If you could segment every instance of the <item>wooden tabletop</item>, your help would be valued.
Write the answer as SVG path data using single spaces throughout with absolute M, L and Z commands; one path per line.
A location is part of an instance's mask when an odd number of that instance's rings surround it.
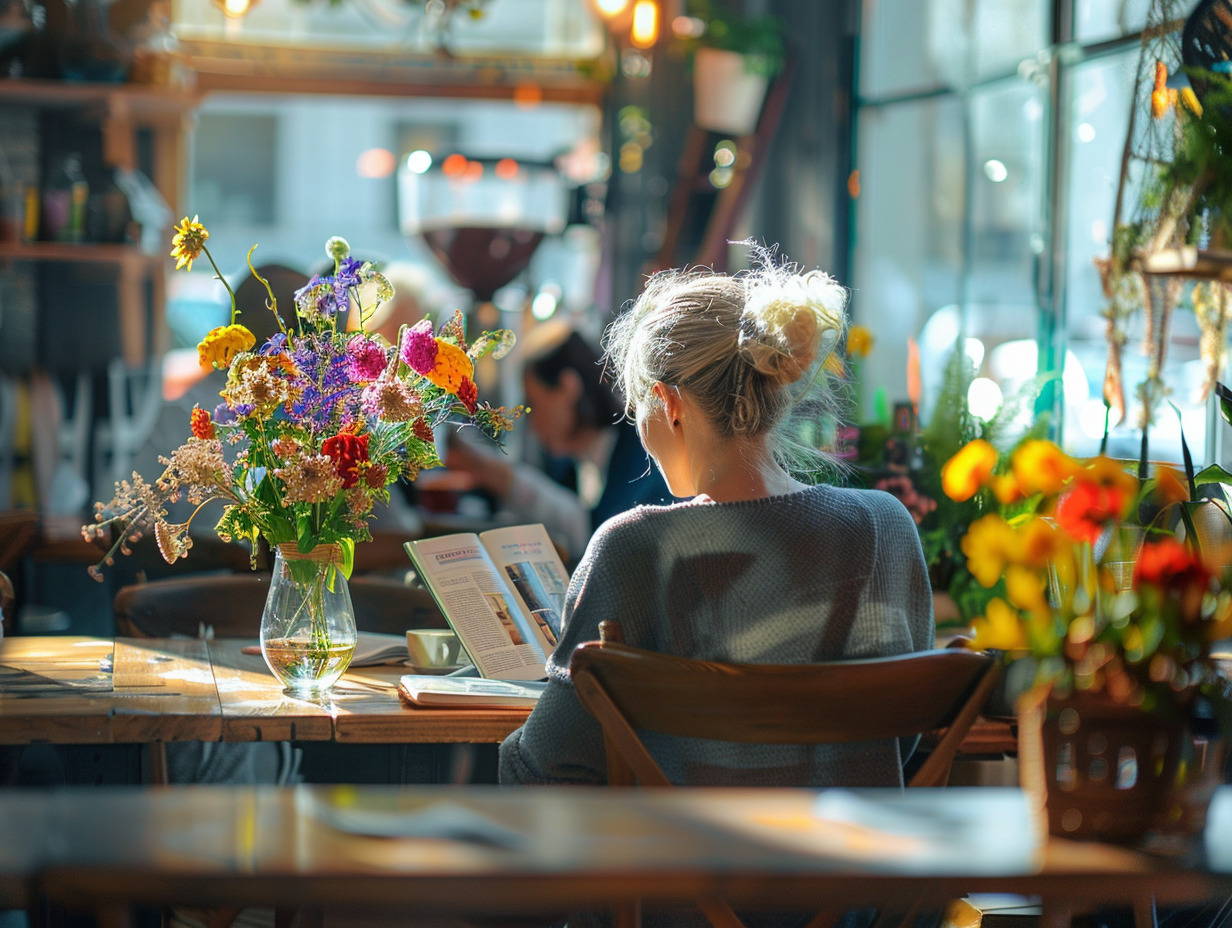
M 0 843 L 0 906 L 25 904 L 36 886 L 63 903 L 301 905 L 352 911 L 413 906 L 417 915 L 543 913 L 575 910 L 639 898 L 658 904 L 710 897 L 749 907 L 890 905 L 920 898 L 937 903 L 972 891 L 1043 895 L 1046 905 L 1136 902 L 1151 893 L 1160 904 L 1205 901 L 1229 885 L 1232 814 L 1212 811 L 1205 862 L 1044 838 L 1021 790 L 990 788 L 849 791 L 504 787 L 344 787 L 173 787 L 162 790 L 98 789 L 0 792 L 0 821 L 15 823 L 30 841 Z M 1230 787 L 1223 787 L 1216 806 L 1232 807 Z
M 359 668 L 348 672 L 323 701 L 315 702 L 286 696 L 260 656 L 242 652 L 256 640 L 121 639 L 52 636 L 46 637 L 10 637 L 0 640 L 0 744 L 53 743 L 147 743 L 157 741 L 333 741 L 355 743 L 497 743 L 526 720 L 527 709 L 426 709 L 405 707 L 396 694 L 397 678 L 409 670 L 401 665 Z
M 0 641 L 0 743 L 145 743 L 153 741 L 216 741 L 222 737 L 222 717 L 206 642 L 189 639 L 165 640 L 108 639 L 74 636 L 7 637 Z

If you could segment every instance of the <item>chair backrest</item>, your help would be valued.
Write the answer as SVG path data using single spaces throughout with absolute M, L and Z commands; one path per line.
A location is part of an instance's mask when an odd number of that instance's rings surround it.
M 6 634 L 13 630 L 15 618 L 15 591 L 11 580 L 6 573 L 0 570 L 0 628 Z
M 130 637 L 200 637 L 207 629 L 213 637 L 257 637 L 270 582 L 270 573 L 203 574 L 155 580 L 124 587 L 117 594 L 113 603 L 118 635 Z M 400 634 L 410 628 L 447 628 L 444 618 L 427 590 L 378 577 L 353 577 L 348 584 L 359 630 Z
M 909 783 L 914 786 L 944 785 L 961 739 L 980 712 L 999 675 L 999 666 L 989 654 L 955 649 L 936 650 L 891 657 L 808 664 L 734 664 L 688 659 L 607 642 L 590 642 L 578 647 L 571 661 L 571 675 L 580 700 L 602 725 L 606 742 L 609 783 L 627 785 L 633 776 L 645 785 L 670 785 L 635 732 L 643 731 L 732 742 L 771 744 L 822 744 L 898 738 L 947 729 Z

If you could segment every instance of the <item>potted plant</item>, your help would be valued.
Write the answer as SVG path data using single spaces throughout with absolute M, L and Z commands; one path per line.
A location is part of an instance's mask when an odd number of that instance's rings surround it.
M 1195 477 L 1185 480 L 1165 466 L 1143 483 L 1116 461 L 1102 456 L 1084 462 L 1070 458 L 1051 442 L 1031 438 L 1003 457 L 988 443 L 973 442 L 949 460 L 942 471 L 943 486 L 953 498 L 993 492 L 1002 505 L 971 523 L 961 543 L 971 572 L 986 587 L 1003 582 L 1005 594 L 989 601 L 984 615 L 975 621 L 972 646 L 1030 655 L 1036 660 L 1035 684 L 1019 701 L 1021 775 L 1052 832 L 1066 837 L 1133 843 L 1163 826 L 1197 827 L 1205 818 L 1198 769 L 1220 772 L 1216 752 L 1207 754 L 1205 768 L 1196 761 L 1193 733 L 1209 722 L 1209 747 L 1229 725 L 1227 684 L 1212 659 L 1211 644 L 1232 634 L 1232 554 L 1225 543 L 1199 543 L 1195 516 L 1214 505 L 1227 530 L 1230 524 L 1226 505 L 1198 499 Z
M 692 66 L 694 83 L 694 123 L 701 128 L 736 135 L 747 135 L 754 131 L 769 81 L 783 69 L 786 59 L 783 22 L 770 14 L 740 17 L 714 0 L 690 0 L 688 10 L 697 28 L 682 40 L 684 51 Z

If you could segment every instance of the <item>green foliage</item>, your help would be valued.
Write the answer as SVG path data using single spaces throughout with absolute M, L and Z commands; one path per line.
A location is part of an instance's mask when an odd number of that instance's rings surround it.
M 701 36 L 680 40 L 680 44 L 690 65 L 697 48 L 706 47 L 735 52 L 744 56 L 746 71 L 772 78 L 781 71 L 786 62 L 786 25 L 783 20 L 768 13 L 745 18 L 740 16 L 718 0 L 688 0 L 686 7 L 687 13 L 705 23 L 705 30 Z
M 941 478 L 941 467 L 970 441 L 981 437 L 1004 451 L 1025 438 L 1044 437 L 1048 430 L 1048 417 L 1034 415 L 1034 406 L 1044 387 L 1059 376 L 1053 372 L 1042 374 L 1005 399 L 997 415 L 986 423 L 971 416 L 966 397 L 977 370 L 961 347 L 955 347 L 945 363 L 935 405 L 927 425 L 912 440 L 908 474 L 917 494 L 935 503 L 935 507 L 916 521 L 933 588 L 948 593 L 954 600 L 964 625 L 983 613 L 990 599 L 1005 596 L 1003 581 L 987 589 L 971 575 L 960 543 L 970 524 L 989 511 L 990 503 L 986 494 L 980 494 L 958 503 L 944 495 Z M 893 437 L 885 427 L 873 426 L 861 430 L 860 460 L 879 471 L 886 467 L 884 450 Z M 1020 423 L 1027 418 L 1033 423 L 1024 431 Z

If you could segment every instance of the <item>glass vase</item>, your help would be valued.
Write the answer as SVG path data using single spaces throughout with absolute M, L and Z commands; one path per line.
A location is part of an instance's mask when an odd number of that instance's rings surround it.
M 339 568 L 340 552 L 336 546 L 320 546 L 302 554 L 294 544 L 277 546 L 270 588 L 261 621 L 260 640 L 263 656 L 272 673 L 284 684 L 284 693 L 301 698 L 318 698 L 326 693 L 350 665 L 356 643 L 356 628 L 353 608 L 346 579 Z

